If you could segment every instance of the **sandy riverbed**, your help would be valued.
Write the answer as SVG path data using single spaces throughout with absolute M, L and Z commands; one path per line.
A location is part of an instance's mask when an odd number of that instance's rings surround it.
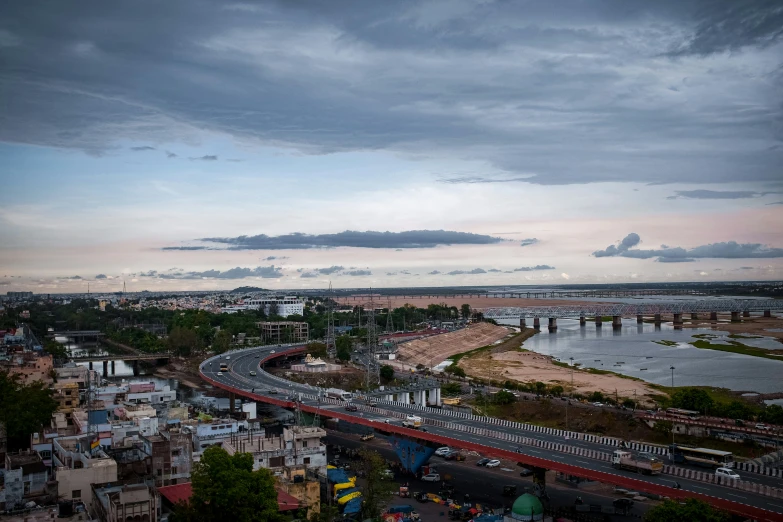
M 783 341 L 783 322 L 783 318 L 776 317 L 766 318 L 757 316 L 753 316 L 749 318 L 742 318 L 743 322 L 739 323 L 730 323 L 730 314 L 718 314 L 719 323 L 711 322 L 708 314 L 702 314 L 701 319 L 685 319 L 688 323 L 682 325 L 687 328 L 714 328 L 718 330 L 729 332 L 731 334 L 773 337 L 779 340 Z M 779 348 L 783 351 L 783 342 Z M 743 339 L 737 339 L 739 342 Z
M 478 309 L 502 307 L 536 307 L 587 304 L 588 301 L 581 302 L 572 300 L 550 299 L 504 298 L 478 297 L 460 297 L 430 296 L 383 296 L 373 299 L 377 306 L 388 307 L 390 300 L 392 308 L 397 308 L 409 304 L 418 308 L 425 308 L 430 304 L 444 304 L 459 308 L 463 304 L 469 304 L 471 308 Z M 337 298 L 337 303 L 351 306 L 369 303 L 369 298 L 354 299 L 350 298 Z

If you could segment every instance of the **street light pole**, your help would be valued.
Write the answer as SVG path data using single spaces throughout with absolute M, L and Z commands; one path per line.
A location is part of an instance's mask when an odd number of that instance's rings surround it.
M 672 372 L 671 382 L 672 382 L 671 386 L 672 390 L 673 393 L 674 389 L 673 391 L 674 385 L 674 372 L 675 368 L 676 367 L 672 366 L 670 368 Z

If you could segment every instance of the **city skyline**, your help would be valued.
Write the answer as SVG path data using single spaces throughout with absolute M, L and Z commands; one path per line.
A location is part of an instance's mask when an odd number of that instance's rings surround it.
M 0 93 L 0 155 L 5 199 L 0 212 L 0 291 L 69 292 L 115 290 L 124 282 L 133 290 L 218 290 L 246 285 L 274 289 L 375 287 L 758 280 L 783 280 L 783 192 L 780 99 L 783 13 L 771 1 L 741 7 L 732 2 L 663 2 L 635 7 L 615 0 L 585 3 L 511 5 L 499 2 L 404 2 L 394 6 L 362 3 L 223 3 L 201 0 L 141 8 L 129 2 L 89 2 L 57 10 L 50 3 L 9 2 L 0 7 Z

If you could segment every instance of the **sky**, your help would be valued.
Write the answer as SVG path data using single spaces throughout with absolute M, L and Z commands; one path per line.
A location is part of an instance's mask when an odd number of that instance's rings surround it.
M 487 285 L 783 279 L 783 7 L 778 1 L 691 0 L 435 1 L 272 1 L 237 3 L 214 0 L 35 2 L 8 0 L 0 6 L 0 292 L 26 290 L 43 293 L 119 290 L 229 289 L 245 285 L 272 289 Z

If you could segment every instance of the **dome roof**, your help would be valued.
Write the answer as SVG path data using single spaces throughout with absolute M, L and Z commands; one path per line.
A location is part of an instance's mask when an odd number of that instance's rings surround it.
M 526 493 L 517 498 L 512 507 L 512 515 L 518 515 L 530 517 L 531 515 L 542 515 L 544 511 L 542 504 L 538 498 L 531 494 Z M 530 520 L 530 518 L 525 519 Z

